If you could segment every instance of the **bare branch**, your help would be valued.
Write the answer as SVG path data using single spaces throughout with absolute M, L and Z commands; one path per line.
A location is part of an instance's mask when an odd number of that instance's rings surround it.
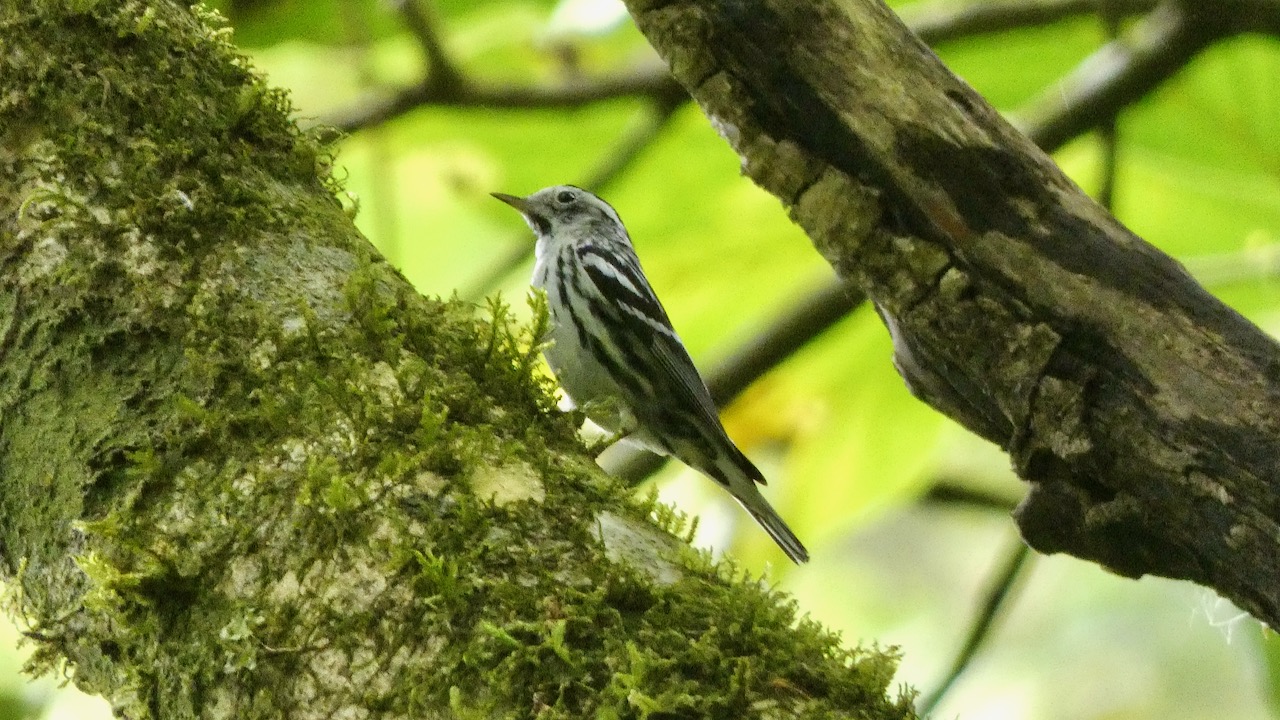
M 950 1 L 922 3 L 904 8 L 902 16 L 914 33 L 929 45 L 936 45 L 978 35 L 1051 24 L 1070 18 L 1096 14 L 1102 6 L 1109 4 L 1115 6 L 1116 11 L 1128 15 L 1144 14 L 1157 6 L 1159 0 L 994 0 L 986 3 L 958 6 Z
M 447 92 L 463 84 L 462 74 L 446 51 L 440 35 L 434 7 L 425 4 L 425 0 L 393 0 L 393 3 L 401 13 L 409 30 L 418 40 L 427 61 L 427 86 L 442 92 Z
M 732 359 L 708 371 L 706 377 L 714 397 L 721 406 L 730 402 L 748 385 L 815 337 L 840 318 L 829 315 L 838 306 L 828 301 L 842 284 L 837 281 L 819 289 L 795 306 L 780 313 L 763 333 L 732 353 Z M 1078 134 L 1112 123 L 1115 115 L 1102 112 L 1092 105 L 1078 103 L 1097 103 L 1097 98 L 1081 98 L 1060 108 L 1059 114 L 1045 116 L 1026 129 L 1027 134 L 1047 153 L 1053 153 L 1072 137 L 1056 131 L 1071 119 L 1083 123 L 1077 127 Z M 627 445 L 625 449 L 612 450 L 602 458 L 606 469 L 632 483 L 639 483 L 662 467 L 666 459 Z M 1078 6 L 1087 5 L 1096 10 L 1100 0 L 1085 2 L 1040 3 L 1042 14 L 1045 6 L 1067 7 L 1078 12 L 1084 12 Z M 1133 102 L 1152 89 L 1130 86 L 1136 95 L 1106 95 L 1126 105 Z M 1138 3 L 1127 0 L 1111 0 L 1126 8 L 1136 7 Z M 787 354 L 760 352 L 762 348 L 789 349 Z M 1020 3 L 994 3 L 980 8 L 1003 7 Z M 796 324 L 797 332 L 787 335 L 785 324 Z M 845 311 L 851 311 L 859 303 L 852 303 Z M 785 335 L 786 344 L 776 342 Z M 721 378 L 722 372 L 733 376 Z
M 949 506 L 961 506 L 994 511 L 1008 514 L 1016 508 L 1017 500 L 998 493 L 975 488 L 958 478 L 941 478 L 934 481 L 929 488 L 920 498 L 922 504 Z
M 1025 576 L 1029 554 L 1029 547 L 1019 539 L 1015 539 L 1013 547 L 1005 552 L 1006 557 L 998 574 L 993 578 L 962 646 L 953 662 L 952 667 L 936 689 L 918 703 L 917 708 L 922 718 L 932 714 L 937 705 L 967 668 L 988 637 L 1000 612 L 1011 598 L 1017 581 Z
M 1117 118 L 1113 115 L 1098 127 L 1098 133 L 1102 145 L 1101 178 L 1096 198 L 1101 205 L 1109 210 L 1113 209 L 1115 189 L 1118 170 L 1119 154 L 1119 136 Z M 1121 34 L 1121 24 L 1123 17 L 1118 0 L 1101 0 L 1098 14 L 1110 41 L 1115 42 Z
M 1212 28 L 1190 20 L 1187 14 L 1176 6 L 1166 5 L 1151 13 L 1126 38 L 1109 43 L 1087 58 L 1068 76 L 1047 90 L 1029 109 L 1018 113 L 1028 136 L 1040 147 L 1059 147 L 1090 130 L 1109 123 L 1125 106 L 1146 95 L 1179 71 L 1202 50 L 1220 37 Z
M 430 105 L 450 107 L 501 109 L 556 108 L 577 107 L 605 100 L 627 97 L 667 97 L 674 93 L 684 93 L 661 64 L 646 64 L 615 75 L 585 80 L 573 80 L 556 86 L 535 86 L 482 84 L 462 78 L 453 86 L 435 86 L 428 79 L 421 84 L 386 95 L 369 97 L 321 122 L 348 133 L 383 123 L 419 106 Z

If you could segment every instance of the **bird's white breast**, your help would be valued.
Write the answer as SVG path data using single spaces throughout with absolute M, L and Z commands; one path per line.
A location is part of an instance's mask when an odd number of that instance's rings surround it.
M 590 418 L 610 432 L 634 425 L 634 415 L 625 402 L 625 396 L 606 368 L 585 345 L 574 321 L 575 316 L 589 327 L 595 322 L 591 314 L 587 297 L 573 293 L 571 282 L 559 283 L 557 266 L 560 255 L 564 253 L 564 268 L 578 275 L 578 282 L 585 292 L 594 292 L 591 280 L 581 273 L 576 255 L 570 247 L 554 251 L 545 246 L 546 240 L 539 239 L 532 284 L 546 293 L 551 322 L 550 345 L 543 350 L 544 356 L 565 393 L 576 407 L 590 406 Z

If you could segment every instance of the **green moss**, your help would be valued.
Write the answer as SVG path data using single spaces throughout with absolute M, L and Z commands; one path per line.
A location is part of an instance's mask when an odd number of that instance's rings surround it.
M 353 710 L 387 717 L 733 717 L 783 715 L 909 716 L 906 701 L 885 699 L 893 656 L 846 651 L 814 625 L 796 621 L 794 607 L 749 578 L 730 575 L 652 526 L 681 533 L 685 520 L 652 502 L 636 502 L 587 457 L 576 431 L 580 417 L 556 412 L 550 382 L 535 366 L 546 306 L 534 295 L 534 327 L 524 329 L 496 299 L 484 319 L 466 302 L 422 298 L 358 236 L 335 196 L 328 151 L 292 125 L 287 98 L 262 84 L 211 15 L 169 3 L 4 4 L 0 34 L 14 43 L 0 59 L 0 219 L 0 350 L 0 536 L 17 607 L 39 639 L 37 668 L 71 664 L 77 685 L 108 696 L 127 717 L 272 717 L 303 708 L 328 717 Z

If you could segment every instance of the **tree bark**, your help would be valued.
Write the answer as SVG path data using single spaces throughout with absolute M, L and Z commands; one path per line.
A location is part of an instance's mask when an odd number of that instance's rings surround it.
M 69 663 L 77 686 L 105 696 L 129 718 L 238 717 L 911 717 L 910 696 L 886 697 L 894 654 L 841 649 L 837 638 L 796 617 L 793 604 L 749 578 L 718 568 L 671 537 L 682 525 L 669 509 L 634 501 L 583 453 L 574 418 L 556 413 L 547 383 L 533 371 L 533 339 L 495 305 L 486 323 L 466 304 L 421 298 L 359 235 L 334 193 L 327 150 L 291 124 L 287 99 L 255 76 L 213 17 L 182 3 L 0 1 L 0 437 L 0 562 L 10 597 L 37 642 L 36 667 Z
M 1083 193 L 1051 161 L 954 75 L 879 0 L 748 0 L 729 2 L 629 0 L 630 9 L 646 36 L 743 160 L 744 173 L 781 200 L 838 272 L 861 286 L 878 306 L 895 340 L 895 362 L 915 394 L 1006 450 L 1030 490 L 1015 514 L 1025 540 L 1043 553 L 1065 552 L 1094 561 L 1128 577 L 1155 574 L 1207 584 L 1271 626 L 1280 626 L 1280 497 L 1280 353 L 1273 340 L 1196 284 L 1180 265 L 1135 236 Z

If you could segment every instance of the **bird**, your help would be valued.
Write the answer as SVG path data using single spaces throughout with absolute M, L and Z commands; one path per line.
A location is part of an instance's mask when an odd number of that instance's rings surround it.
M 809 561 L 805 547 L 759 491 L 766 478 L 727 435 L 709 391 L 645 275 L 624 224 L 612 205 L 590 192 L 571 185 L 555 185 L 524 197 L 494 192 L 492 196 L 518 210 L 537 238 L 532 285 L 545 293 L 550 321 L 549 340 L 542 353 L 569 401 L 603 429 L 632 444 L 676 458 L 705 475 L 727 490 L 796 564 Z

